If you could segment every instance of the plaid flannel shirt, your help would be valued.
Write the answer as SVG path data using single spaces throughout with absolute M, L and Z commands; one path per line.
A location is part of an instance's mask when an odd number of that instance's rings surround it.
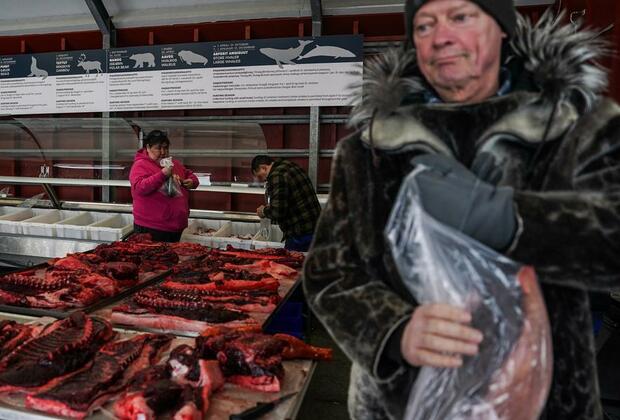
M 267 205 L 264 209 L 265 216 L 279 225 L 284 234 L 284 239 L 313 233 L 320 214 L 321 208 L 312 184 L 304 170 L 296 164 L 282 159 L 278 159 L 274 162 L 267 178 L 266 191 Z

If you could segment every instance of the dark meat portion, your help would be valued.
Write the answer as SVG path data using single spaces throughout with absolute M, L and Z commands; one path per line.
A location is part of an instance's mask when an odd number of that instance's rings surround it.
M 121 420 L 154 420 L 157 418 L 201 419 L 202 407 L 199 407 L 201 399 L 196 397 L 197 391 L 190 386 L 178 384 L 171 379 L 169 371 L 166 366 L 152 366 L 138 373 L 131 382 L 127 390 L 115 403 L 113 409 L 115 416 Z
M 296 337 L 286 334 L 275 334 L 273 337 L 279 340 L 286 342 L 287 344 L 281 353 L 284 360 L 293 359 L 301 359 L 322 360 L 326 361 L 332 359 L 333 353 L 332 349 L 312 346 L 299 339 Z
M 0 359 L 4 357 L 18 346 L 36 335 L 36 330 L 34 327 L 12 321 L 5 320 L 0 323 Z
M 138 277 L 139 270 L 137 265 L 131 262 L 126 262 L 115 261 L 111 262 L 107 262 L 101 263 L 96 267 L 98 272 L 112 278 L 116 280 L 121 280 L 136 281 Z
M 114 333 L 107 322 L 91 318 L 82 313 L 75 313 L 66 319 L 55 322 L 46 328 L 40 335 L 25 342 L 0 360 L 0 391 L 25 390 L 36 390 L 43 387 L 52 387 L 60 377 L 81 368 L 87 363 L 106 341 L 112 338 Z
M 257 333 L 232 332 L 221 335 L 209 337 L 197 337 L 196 342 L 196 350 L 200 359 L 218 359 L 224 375 L 228 381 L 253 389 L 266 392 L 278 392 L 280 388 L 280 382 L 284 375 L 281 353 L 287 345 L 284 341 L 276 339 L 269 335 Z
M 194 300 L 169 299 L 158 292 L 158 288 L 153 287 L 138 292 L 133 298 L 134 303 L 155 313 L 160 314 L 178 316 L 192 320 L 197 320 L 212 323 L 223 323 L 238 320 L 248 319 L 248 315 L 240 311 L 236 311 L 216 306 L 198 299 Z
M 131 339 L 107 344 L 98 352 L 89 368 L 64 380 L 54 387 L 42 393 L 26 397 L 26 407 L 62 416 L 76 418 L 83 418 L 93 409 L 112 397 L 114 393 L 124 387 L 135 371 L 145 369 L 156 361 L 156 357 L 162 348 L 171 341 L 171 337 L 160 335 L 147 335 L 139 335 Z

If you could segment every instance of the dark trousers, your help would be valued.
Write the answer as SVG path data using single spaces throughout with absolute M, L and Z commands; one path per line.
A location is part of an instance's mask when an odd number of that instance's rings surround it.
M 302 252 L 307 252 L 311 244 L 313 238 L 313 234 L 306 234 L 308 235 L 292 236 L 285 240 L 285 244 L 284 248 L 288 250 Z
M 167 242 L 179 242 L 180 238 L 181 238 L 182 232 L 172 232 L 162 231 L 146 227 L 141 226 L 134 223 L 134 233 L 149 233 L 154 241 Z

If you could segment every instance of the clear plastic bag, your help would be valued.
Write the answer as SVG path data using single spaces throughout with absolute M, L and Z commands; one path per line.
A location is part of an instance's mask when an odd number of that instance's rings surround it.
M 172 175 L 168 177 L 162 186 L 159 191 L 171 197 L 177 197 L 182 195 L 182 187 L 180 182 L 177 177 L 176 178 L 173 173 Z M 160 160 L 160 166 L 163 168 L 170 168 L 174 167 L 172 157 L 168 157 Z
M 467 309 L 472 313 L 472 326 L 484 334 L 477 356 L 463 358 L 463 365 L 458 368 L 421 367 L 408 399 L 405 420 L 492 419 L 536 419 L 543 409 L 550 388 L 552 368 L 552 350 L 548 317 L 534 271 L 531 267 L 522 266 L 458 231 L 436 221 L 424 211 L 419 203 L 414 175 L 424 167 L 413 170 L 404 181 L 385 230 L 388 243 L 402 279 L 412 295 L 420 304 L 445 303 Z

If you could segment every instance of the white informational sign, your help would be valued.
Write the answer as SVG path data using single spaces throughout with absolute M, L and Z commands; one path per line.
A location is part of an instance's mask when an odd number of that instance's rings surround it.
M 26 114 L 220 108 L 331 106 L 346 106 L 351 104 L 351 86 L 362 82 L 362 36 L 328 36 L 313 38 L 288 38 L 132 47 L 107 50 L 93 50 L 7 56 L 0 56 L 0 114 Z
M 106 53 L 102 50 L 89 50 L 42 54 L 7 56 L 0 57 L 0 114 L 29 114 L 91 112 L 101 112 L 107 110 L 107 92 Z

